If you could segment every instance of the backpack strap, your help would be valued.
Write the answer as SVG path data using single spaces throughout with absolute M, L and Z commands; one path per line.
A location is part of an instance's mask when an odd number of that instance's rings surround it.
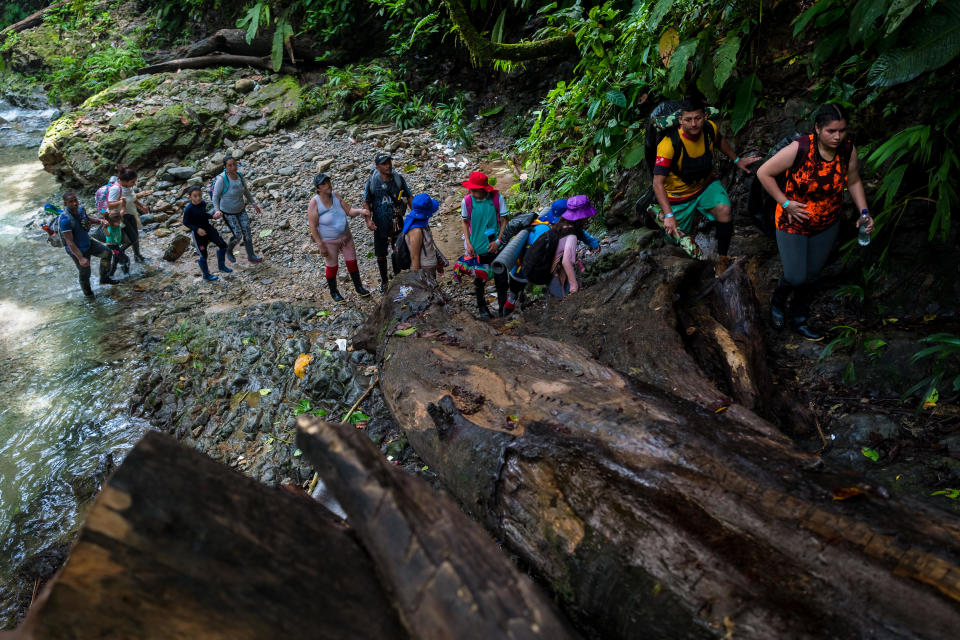
M 810 135 L 804 135 L 797 138 L 798 146 L 799 147 L 790 170 L 791 173 L 796 172 L 806 161 L 810 153 Z
M 473 198 L 471 194 L 468 194 L 465 198 L 465 206 L 467 213 L 467 217 L 466 219 L 469 225 L 472 214 L 473 206 Z

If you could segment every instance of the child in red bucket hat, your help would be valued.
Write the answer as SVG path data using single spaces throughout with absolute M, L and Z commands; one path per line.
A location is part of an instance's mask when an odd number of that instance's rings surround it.
M 474 258 L 479 265 L 490 265 L 500 250 L 508 211 L 503 197 L 495 188 L 484 173 L 475 170 L 462 185 L 471 192 L 463 198 L 461 205 L 461 213 L 466 254 L 459 262 L 472 262 Z M 488 318 L 493 317 L 487 306 L 484 293 L 485 279 L 475 276 L 474 285 L 480 318 Z M 494 277 L 498 298 L 499 314 L 502 315 L 507 293 L 507 283 L 506 274 Z

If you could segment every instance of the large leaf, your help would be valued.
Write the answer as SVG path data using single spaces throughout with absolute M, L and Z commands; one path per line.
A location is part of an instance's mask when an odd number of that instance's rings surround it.
M 246 41 L 249 45 L 255 37 L 258 31 L 260 22 L 262 15 L 265 23 L 269 21 L 269 6 L 265 6 L 263 2 L 257 2 L 254 6 L 250 8 L 242 19 L 238 21 L 238 27 L 247 27 L 246 36 Z
M 960 0 L 947 0 L 938 4 L 935 10 L 918 22 L 910 31 L 910 45 L 883 53 L 877 59 L 868 72 L 868 81 L 873 86 L 891 86 L 912 80 L 921 74 L 938 69 L 956 58 L 960 53 Z
M 794 21 L 794 30 L 793 35 L 797 36 L 806 28 L 808 24 L 816 18 L 832 10 L 841 0 L 821 0 L 799 15 Z
M 648 18 L 647 25 L 651 31 L 655 31 L 662 20 L 673 6 L 675 0 L 658 0 L 657 4 L 655 5 Z
M 629 169 L 639 164 L 644 157 L 644 146 L 643 142 L 638 142 L 624 155 L 623 164 L 624 168 Z
M 740 47 L 741 41 L 739 37 L 728 34 L 714 55 L 714 73 L 713 80 L 714 86 L 718 89 L 723 87 L 730 75 L 737 61 L 736 57 Z
M 671 58 L 679 43 L 679 34 L 675 28 L 671 27 L 666 30 L 662 35 L 659 41 L 658 48 L 660 58 L 664 65 L 668 67 Z
M 506 8 L 500 14 L 491 31 L 491 41 L 495 43 L 501 43 L 503 39 L 504 24 L 506 15 Z
M 851 13 L 848 37 L 851 44 L 866 40 L 871 35 L 876 36 L 874 25 L 878 19 L 886 15 L 890 0 L 859 0 Z
M 757 96 L 761 88 L 761 84 L 755 73 L 742 79 L 737 90 L 733 109 L 731 115 L 731 127 L 734 133 L 736 133 L 745 126 L 746 122 L 751 118 L 758 99 Z
M 677 88 L 680 82 L 686 73 L 688 62 L 690 58 L 696 50 L 698 45 L 698 40 L 694 39 L 690 39 L 683 42 L 678 46 L 671 56 L 667 81 L 667 88 L 671 90 Z
M 884 24 L 886 35 L 890 35 L 894 33 L 906 18 L 910 16 L 914 9 L 924 0 L 893 0 L 888 10 Z
M 613 89 L 606 92 L 605 96 L 608 101 L 613 104 L 619 107 L 626 107 L 627 103 L 626 98 L 622 91 Z
M 272 66 L 274 71 L 279 71 L 283 61 L 284 46 L 287 44 L 288 39 L 295 35 L 292 27 L 287 21 L 282 19 L 278 21 L 274 35 L 271 53 L 271 58 Z

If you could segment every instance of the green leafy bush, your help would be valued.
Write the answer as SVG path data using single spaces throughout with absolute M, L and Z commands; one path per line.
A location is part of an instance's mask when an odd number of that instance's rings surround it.
M 118 47 L 108 43 L 104 44 L 82 59 L 77 59 L 70 56 L 61 57 L 49 78 L 50 89 L 48 93 L 51 100 L 78 103 L 90 96 L 131 75 L 144 64 L 140 49 L 127 38 L 124 46 Z

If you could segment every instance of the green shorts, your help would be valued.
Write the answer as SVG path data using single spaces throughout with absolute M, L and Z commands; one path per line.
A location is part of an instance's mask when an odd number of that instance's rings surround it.
M 714 180 L 697 196 L 683 202 L 672 204 L 672 208 L 678 227 L 683 233 L 688 234 L 692 231 L 696 214 L 699 213 L 711 221 L 715 220 L 714 215 L 709 211 L 720 205 L 731 205 L 729 197 L 719 180 Z
M 691 257 L 698 258 L 702 257 L 700 250 L 689 235 L 693 229 L 697 212 L 712 221 L 716 218 L 710 211 L 720 205 L 731 205 L 729 197 L 719 180 L 714 180 L 697 196 L 681 203 L 673 203 L 672 208 L 678 228 L 682 233 L 684 237 L 679 240 L 668 235 L 667 237 L 672 243 L 680 245 Z M 658 205 L 653 205 L 653 209 L 656 215 L 656 221 L 662 230 L 664 218 L 662 211 Z

